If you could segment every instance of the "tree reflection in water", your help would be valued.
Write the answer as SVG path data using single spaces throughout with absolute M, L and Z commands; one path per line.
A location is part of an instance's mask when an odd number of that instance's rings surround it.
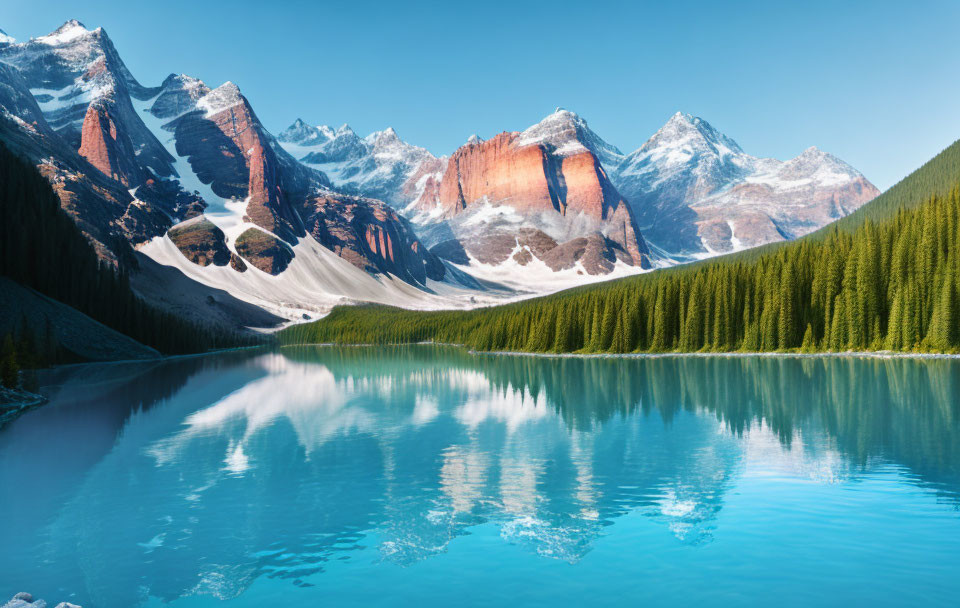
M 668 528 L 680 544 L 708 543 L 726 493 L 751 457 L 826 483 L 853 479 L 877 463 L 891 463 L 910 471 L 909 480 L 958 505 L 960 454 L 957 417 L 960 363 L 950 360 L 757 357 L 555 358 L 473 355 L 458 349 L 423 346 L 388 348 L 315 347 L 172 362 L 110 381 L 109 389 L 91 393 L 89 373 L 60 379 L 51 406 L 36 411 L 46 430 L 64 420 L 109 420 L 115 431 L 60 491 L 69 497 L 52 518 L 45 557 L 82 583 L 99 605 L 135 605 L 145 592 L 166 601 L 198 592 L 234 598 L 259 577 L 280 577 L 305 586 L 332 561 L 376 551 L 384 561 L 406 565 L 446 551 L 452 541 L 479 524 L 494 523 L 502 539 L 542 556 L 576 563 L 619 517 L 635 511 Z M 10 427 L 22 434 L 36 424 L 29 414 Z

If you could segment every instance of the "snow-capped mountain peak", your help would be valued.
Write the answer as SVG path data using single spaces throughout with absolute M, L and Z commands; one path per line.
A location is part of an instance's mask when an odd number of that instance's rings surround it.
M 623 157 L 622 152 L 614 146 L 606 142 L 590 129 L 586 121 L 575 113 L 558 106 L 555 111 L 536 124 L 523 131 L 516 141 L 517 145 L 545 144 L 551 147 L 554 154 L 565 156 L 591 151 L 607 166 L 615 166 Z
M 15 38 L 14 38 L 1 29 L 0 30 L 0 44 L 12 44 L 16 42 Z
M 388 127 L 387 129 L 380 131 L 373 132 L 365 138 L 365 141 L 376 146 L 388 146 L 402 144 L 404 143 L 399 137 L 393 127 Z
M 171 74 L 161 83 L 160 92 L 150 108 L 150 112 L 158 118 L 168 120 L 197 109 L 199 100 L 209 93 L 210 89 L 203 81 L 184 74 Z
M 320 144 L 330 140 L 336 135 L 328 126 L 318 127 L 309 124 L 300 118 L 297 118 L 292 124 L 279 134 L 278 140 L 285 143 L 289 143 L 307 146 Z
M 482 143 L 485 140 L 477 134 L 473 134 L 467 139 L 466 144 L 469 145 L 473 145 Z
M 863 179 L 863 175 L 847 163 L 833 155 L 812 146 L 803 151 L 799 156 L 782 163 L 776 160 L 777 168 L 776 176 L 783 182 L 798 183 L 805 182 L 822 186 L 827 185 L 840 184 L 854 180 Z
M 691 158 L 707 155 L 712 155 L 722 159 L 731 156 L 743 155 L 743 151 L 735 141 L 717 130 L 704 119 L 677 111 L 646 143 L 629 156 L 626 162 L 630 164 L 630 160 L 647 156 L 663 160 L 670 164 L 681 164 L 689 162 Z
M 426 162 L 432 165 L 439 161 L 426 150 L 403 141 L 392 126 L 360 138 L 347 123 L 334 130 L 328 126 L 314 127 L 299 119 L 280 134 L 279 140 L 284 149 L 310 167 L 321 170 L 331 178 L 336 186 L 386 201 L 398 207 L 404 207 L 417 196 L 423 185 L 413 186 L 407 184 L 407 180 L 424 172 L 420 169 Z
M 227 81 L 204 96 L 197 102 L 198 107 L 204 110 L 207 116 L 211 116 L 242 103 L 244 99 L 238 86 L 231 81 Z
M 632 204 L 642 231 L 659 248 L 672 254 L 712 254 L 802 235 L 848 213 L 877 195 L 876 190 L 861 174 L 839 159 L 812 146 L 789 161 L 750 156 L 733 140 L 699 117 L 677 111 L 644 145 L 625 158 L 611 174 L 618 189 Z
M 75 19 L 70 19 L 53 32 L 44 36 L 36 37 L 36 41 L 53 46 L 65 44 L 92 33 L 102 31 L 100 27 L 93 31 L 87 29 L 82 23 Z

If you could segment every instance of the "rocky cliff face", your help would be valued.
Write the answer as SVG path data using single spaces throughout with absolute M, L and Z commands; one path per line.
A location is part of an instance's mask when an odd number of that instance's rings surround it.
M 438 282 L 445 277 L 445 267 L 416 237 L 408 221 L 398 215 L 396 211 L 380 201 L 333 193 L 319 194 L 307 202 L 308 214 L 306 221 L 308 231 L 317 241 L 355 266 L 369 272 L 390 274 L 411 283 L 426 284 L 427 278 Z
M 171 156 L 138 117 L 133 107 L 133 96 L 151 96 L 155 90 L 141 86 L 128 71 L 103 29 L 88 30 L 77 21 L 69 21 L 52 33 L 23 43 L 10 42 L 0 45 L 0 80 L 7 93 L 3 100 L 5 114 L 21 127 L 18 132 L 11 131 L 5 140 L 36 161 L 51 180 L 65 208 L 71 213 L 105 258 L 115 260 L 124 241 L 135 246 L 164 233 L 174 222 L 195 215 L 204 203 L 169 180 L 176 176 Z
M 610 170 L 613 181 L 628 200 L 646 237 L 667 255 L 678 256 L 715 254 L 801 236 L 851 212 L 877 195 L 879 191 L 858 172 L 835 157 L 812 148 L 791 161 L 757 158 L 745 153 L 737 143 L 699 118 L 677 112 L 650 140 Z
M 351 294 L 343 268 L 324 269 L 330 258 L 319 252 L 315 243 L 305 248 L 298 246 L 310 231 L 359 269 L 374 274 L 388 274 L 421 287 L 427 279 L 444 279 L 445 266 L 418 241 L 408 223 L 378 201 L 337 194 L 325 174 L 294 159 L 263 126 L 237 86 L 229 82 L 214 89 L 187 75 L 171 75 L 158 87 L 142 87 L 123 63 L 106 33 L 71 20 L 51 34 L 21 44 L 3 35 L 0 42 L 0 140 L 36 161 L 59 195 L 62 203 L 107 260 L 132 259 L 131 245 L 152 252 L 148 246 L 165 234 L 175 253 L 204 271 L 190 275 L 201 282 L 215 276 L 229 283 L 222 273 L 241 273 L 240 288 L 257 272 L 280 276 L 296 265 L 299 254 L 314 258 L 299 266 L 298 277 L 316 287 L 329 277 L 336 277 L 336 294 Z M 378 158 L 390 156 L 401 142 L 391 130 L 364 142 Z M 251 288 L 264 292 L 263 280 L 254 276 Z M 362 294 L 375 296 L 367 280 Z
M 141 98 L 152 96 L 154 90 L 140 85 L 124 64 L 107 34 L 101 27 L 90 31 L 76 20 L 71 20 L 50 34 L 32 39 L 27 42 L 0 46 L 0 60 L 16 67 L 24 77 L 51 127 L 74 149 L 80 148 L 91 104 L 98 103 L 100 115 L 109 115 L 117 130 L 124 133 L 137 151 L 136 162 L 159 176 L 173 176 L 172 159 L 135 114 L 130 97 Z
M 202 183 L 207 184 L 215 195 L 223 199 L 243 199 L 247 201 L 246 214 L 250 221 L 290 242 L 305 233 L 302 224 L 294 209 L 295 205 L 312 190 L 329 185 L 323 174 L 308 171 L 283 153 L 274 149 L 273 138 L 264 129 L 236 85 L 228 82 L 198 98 L 191 109 L 179 116 L 165 127 L 173 130 L 178 155 L 186 158 L 194 172 Z M 167 89 L 167 100 L 179 95 Z M 164 113 L 165 107 L 161 106 L 156 113 Z M 181 102 L 184 92 L 180 91 Z
M 50 181 L 64 208 L 74 219 L 104 259 L 116 263 L 118 258 L 129 253 L 127 242 L 136 242 L 148 235 L 162 234 L 170 224 L 168 212 L 160 209 L 131 194 L 123 184 L 108 177 L 74 150 L 48 123 L 19 71 L 8 64 L 0 62 L 0 141 L 18 153 L 33 160 L 41 171 Z M 171 209 L 182 203 L 184 216 L 188 211 L 189 202 L 178 200 L 176 196 L 169 196 L 164 198 Z
M 196 79 L 183 76 L 168 78 L 148 112 L 163 123 L 161 129 L 172 133 L 176 153 L 213 201 L 210 213 L 223 216 L 240 215 L 227 220 L 246 229 L 226 234 L 226 241 L 233 244 L 238 255 L 257 268 L 274 275 L 282 273 L 296 256 L 292 247 L 308 234 L 358 268 L 373 273 L 385 273 L 420 285 L 428 278 L 442 280 L 445 268 L 418 241 L 407 223 L 379 201 L 336 193 L 324 173 L 296 161 L 262 125 L 246 99 L 232 82 L 212 90 Z
M 136 152 L 128 134 L 119 128 L 111 115 L 109 105 L 99 100 L 89 105 L 83 122 L 80 147 L 78 152 L 102 173 L 128 187 L 133 187 L 145 181 L 136 162 Z
M 589 275 L 610 272 L 613 263 L 607 264 L 599 260 L 619 260 L 628 265 L 649 267 L 649 251 L 636 226 L 630 208 L 611 182 L 597 155 L 578 138 L 586 138 L 585 124 L 569 112 L 559 111 L 560 116 L 552 116 L 536 127 L 522 133 L 504 132 L 487 141 L 473 139 L 451 156 L 435 193 L 427 192 L 416 202 L 420 220 L 435 237 L 437 251 L 461 260 L 466 253 L 479 260 L 506 260 L 512 253 L 518 263 L 524 264 L 534 257 L 554 269 L 570 268 L 580 261 Z M 588 242 L 603 254 L 585 256 Z M 565 253 L 550 253 L 557 246 Z M 576 244 L 564 244 L 577 239 Z

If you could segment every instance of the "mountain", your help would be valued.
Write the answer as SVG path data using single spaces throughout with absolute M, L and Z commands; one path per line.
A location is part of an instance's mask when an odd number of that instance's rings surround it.
M 131 270 L 133 287 L 167 303 L 169 294 L 157 294 L 154 283 L 162 276 L 180 286 L 176 307 L 189 309 L 213 287 L 287 317 L 300 316 L 300 310 L 317 310 L 346 298 L 379 301 L 446 301 L 427 285 L 447 278 L 446 266 L 420 243 L 408 222 L 382 201 L 335 190 L 325 173 L 298 161 L 262 125 L 249 102 L 230 81 L 214 89 L 187 75 L 171 75 L 158 87 L 144 87 L 132 76 L 103 29 L 89 30 L 77 21 L 69 21 L 55 31 L 24 43 L 0 39 L 0 140 L 33 161 L 50 180 L 64 207 L 94 244 L 102 257 Z M 387 156 L 398 140 L 390 131 L 370 140 L 376 155 Z M 160 267 L 172 266 L 184 277 L 179 281 Z M 463 291 L 457 282 L 448 291 Z M 287 278 L 271 282 L 269 276 Z
M 266 273 L 276 275 L 284 272 L 296 256 L 296 245 L 307 236 L 361 270 L 389 274 L 418 286 L 444 277 L 444 266 L 419 245 L 406 222 L 382 202 L 333 192 L 325 174 L 296 161 L 262 125 L 236 84 L 228 82 L 212 90 L 199 80 L 183 75 L 170 75 L 154 98 L 146 101 L 143 109 L 153 130 L 168 143 L 171 153 L 178 159 L 177 169 L 182 181 L 195 188 L 210 205 L 203 217 L 175 227 L 168 236 L 182 251 L 200 265 L 226 266 L 229 259 L 232 271 L 245 273 L 246 267 L 235 260 L 239 257 Z M 229 255 L 196 257 L 200 241 L 211 251 L 232 249 Z M 143 248 L 149 256 L 155 247 Z
M 350 127 L 312 126 L 299 119 L 277 137 L 267 131 L 239 87 L 230 81 L 213 88 L 193 76 L 172 74 L 157 86 L 144 86 L 133 76 L 102 27 L 90 30 L 73 19 L 50 34 L 21 42 L 0 36 L 0 140 L 38 167 L 56 191 L 63 206 L 105 260 L 129 273 L 138 293 L 183 314 L 206 308 L 197 305 L 223 293 L 290 320 L 342 302 L 375 301 L 422 307 L 472 306 L 639 272 L 653 267 L 802 235 L 852 211 L 876 192 L 863 176 L 834 157 L 813 149 L 788 162 L 753 157 L 702 120 L 679 114 L 638 150 L 628 156 L 596 134 L 580 116 L 561 108 L 522 132 L 504 132 L 486 141 L 476 136 L 446 158 L 404 142 L 391 127 L 360 138 Z
M 576 114 L 558 106 L 554 112 L 521 133 L 518 143 L 522 145 L 541 144 L 551 148 L 557 154 L 565 156 L 586 150 L 594 154 L 604 167 L 616 167 L 622 160 L 624 156 L 619 149 L 603 140 L 600 136 L 590 129 L 586 121 Z
M 618 269 L 650 268 L 649 251 L 635 221 L 631 209 L 609 179 L 600 159 L 617 157 L 620 152 L 596 136 L 578 116 L 560 109 L 524 132 L 504 132 L 487 141 L 474 137 L 450 157 L 437 188 L 426 191 L 410 208 L 423 237 L 436 253 L 461 265 L 473 262 L 489 266 L 498 266 L 523 276 L 526 267 L 584 275 L 606 275 Z
M 250 339 L 194 322 L 180 315 L 169 314 L 145 302 L 131 291 L 124 263 L 119 269 L 103 264 L 102 259 L 72 217 L 62 208 L 62 198 L 30 160 L 20 157 L 0 142 L 0 276 L 8 279 L 0 289 L 6 297 L 0 307 L 0 335 L 13 334 L 18 341 L 16 360 L 32 368 L 31 361 L 61 362 L 88 359 L 139 358 L 149 353 L 182 354 L 219 346 L 236 346 L 251 343 Z M 116 331 L 129 338 L 119 340 Z M 10 282 L 20 285 L 20 289 L 11 288 Z
M 733 251 L 775 241 L 802 236 L 850 213 L 880 193 L 859 171 L 835 157 L 811 147 L 789 162 L 750 156 L 735 142 L 702 119 L 678 112 L 640 148 L 625 157 L 610 171 L 613 181 L 628 200 L 646 237 L 660 250 L 671 256 L 700 256 Z
M 150 95 L 153 91 L 140 85 L 129 72 L 103 29 L 88 30 L 76 21 L 69 21 L 52 33 L 23 43 L 0 44 L 0 101 L 4 115 L 14 122 L 4 139 L 19 152 L 33 158 L 55 186 L 67 210 L 96 245 L 102 256 L 115 261 L 120 252 L 117 237 L 135 246 L 164 233 L 173 222 L 195 215 L 203 208 L 203 201 L 181 190 L 176 183 L 155 178 L 174 178 L 173 159 L 136 115 L 131 95 Z
M 383 200 L 399 210 L 420 196 L 427 185 L 427 179 L 442 171 L 443 162 L 424 149 L 407 143 L 401 139 L 393 128 L 375 132 L 362 139 L 346 124 L 336 129 L 325 125 L 316 127 L 298 119 L 278 136 L 283 148 L 307 165 L 322 171 L 330 177 L 335 187 L 341 190 Z
M 460 344 L 476 350 L 591 353 L 880 351 L 954 353 L 960 349 L 960 261 L 960 178 L 956 143 L 903 181 L 897 191 L 865 204 L 851 221 L 782 245 L 672 268 L 491 309 L 418 313 L 383 306 L 336 310 L 326 319 L 282 332 L 284 342 L 403 343 L 412 335 L 418 340 Z M 814 152 L 780 165 L 809 176 L 808 164 L 822 165 L 822 153 Z M 954 184 L 944 195 L 942 187 L 949 180 Z

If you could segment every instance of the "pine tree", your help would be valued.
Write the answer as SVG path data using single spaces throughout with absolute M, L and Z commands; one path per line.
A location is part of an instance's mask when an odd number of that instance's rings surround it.
M 815 351 L 815 345 L 812 325 L 808 323 L 804 334 L 801 346 L 801 351 L 805 353 L 811 353 Z

